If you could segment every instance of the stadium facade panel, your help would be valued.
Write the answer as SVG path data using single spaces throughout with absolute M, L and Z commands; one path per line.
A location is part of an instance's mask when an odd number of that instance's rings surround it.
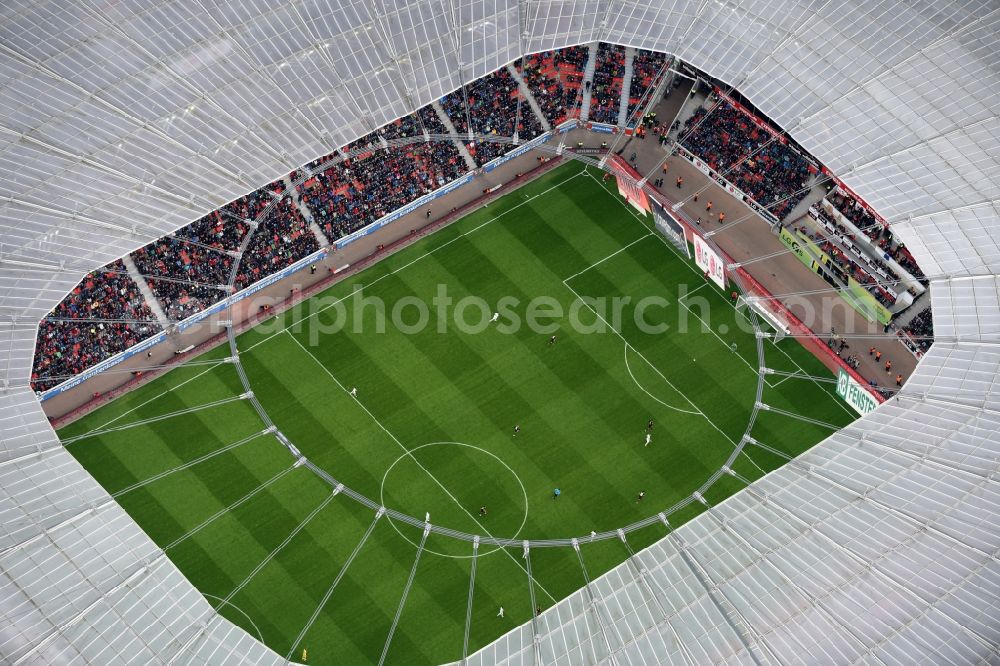
M 17 1 L 0 7 L 0 219 L 0 516 L 0 655 L 14 663 L 149 661 L 192 663 L 278 662 L 277 655 L 221 617 L 121 509 L 60 445 L 29 385 L 37 322 L 87 273 L 531 51 L 601 40 L 672 53 L 740 90 L 889 220 L 930 277 L 937 340 L 898 397 L 670 535 L 470 659 L 473 663 L 568 662 L 925 662 L 982 663 L 1000 659 L 1000 515 L 997 373 L 1000 308 L 996 230 L 1000 227 L 999 8 L 993 2 L 648 2 L 582 0 L 343 3 L 315 0 L 292 4 L 151 2 L 106 4 Z

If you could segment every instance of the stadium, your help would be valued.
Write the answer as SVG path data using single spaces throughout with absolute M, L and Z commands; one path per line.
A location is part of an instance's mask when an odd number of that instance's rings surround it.
M 465 664 L 1000 663 L 1000 426 L 997 414 L 1000 188 L 1000 6 L 990 2 L 636 2 L 629 0 L 367 3 L 16 2 L 2 6 L 3 195 L 0 228 L 0 516 L 0 659 L 4 663 L 460 663 Z

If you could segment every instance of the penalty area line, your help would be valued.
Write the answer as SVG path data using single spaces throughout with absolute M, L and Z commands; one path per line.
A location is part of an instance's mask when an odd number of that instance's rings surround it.
M 653 235 L 652 233 L 647 233 L 624 246 L 618 250 L 608 255 L 580 271 L 564 279 L 563 282 L 565 283 L 607 261 L 617 255 L 625 251 L 632 246 L 645 239 Z

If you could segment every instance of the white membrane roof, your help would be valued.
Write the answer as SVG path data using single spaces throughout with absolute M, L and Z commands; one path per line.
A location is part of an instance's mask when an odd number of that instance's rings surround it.
M 1000 363 L 1000 206 L 1000 5 L 994 0 L 674 0 L 488 0 L 114 1 L 7 0 L 0 10 L 0 659 L 14 663 L 94 662 L 269 663 L 280 659 L 246 632 L 214 616 L 212 608 L 128 516 L 61 447 L 28 385 L 36 324 L 88 272 L 530 51 L 601 40 L 672 53 L 737 88 L 890 220 L 930 278 L 937 341 L 898 397 L 665 538 L 469 659 L 473 663 L 766 663 L 1000 663 L 1000 402 L 996 385 Z

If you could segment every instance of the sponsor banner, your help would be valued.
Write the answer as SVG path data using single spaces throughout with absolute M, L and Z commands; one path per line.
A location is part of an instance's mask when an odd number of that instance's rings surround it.
M 754 211 L 763 218 L 773 224 L 778 224 L 779 219 L 768 210 L 747 195 L 742 195 L 742 200 Z
M 812 270 L 817 271 L 821 269 L 820 264 L 827 267 L 828 271 L 847 281 L 847 289 L 838 289 L 838 293 L 858 312 L 871 321 L 876 321 L 884 325 L 892 319 L 892 313 L 883 305 L 862 285 L 851 276 L 847 275 L 810 239 L 797 231 L 793 234 L 786 228 L 782 228 L 779 237 L 784 245 L 790 249 L 801 262 Z
M 902 282 L 908 286 L 914 282 L 911 275 L 880 248 L 871 243 L 865 233 L 859 230 L 852 232 L 858 228 L 825 198 L 821 203 L 825 216 L 820 216 L 814 205 L 809 210 L 810 217 L 823 226 L 829 236 L 837 239 L 841 246 L 854 255 L 851 259 L 882 284 L 877 287 L 894 301 L 898 300 L 903 291 L 899 286 L 893 287 L 888 285 L 889 282 Z M 883 253 L 880 260 L 873 259 L 858 246 L 866 245 L 873 251 Z M 844 233 L 834 225 L 831 219 L 845 227 L 849 232 Z M 892 270 L 893 274 L 882 268 L 882 262 Z
M 700 235 L 694 234 L 695 262 L 697 266 L 707 273 L 708 277 L 722 289 L 726 289 L 725 270 L 725 266 L 723 260 L 719 256 L 707 243 Z
M 211 316 L 223 311 L 232 305 L 287 277 L 311 264 L 321 260 L 327 255 L 328 250 L 324 249 L 313 253 L 297 261 L 284 269 L 264 278 L 214 305 L 176 324 L 177 331 L 183 331 Z
M 787 228 L 782 228 L 779 237 L 783 244 L 790 249 L 795 256 L 805 265 L 811 269 L 815 269 L 814 265 L 815 263 L 812 257 L 806 252 L 797 235 L 793 235 Z
M 166 339 L 166 331 L 161 332 L 116 355 L 109 358 L 53 388 L 38 394 L 39 400 L 43 402 L 75 387 L 89 379 L 137 354 L 144 352 Z
M 870 320 L 885 325 L 891 321 L 892 313 L 873 295 L 861 284 L 852 277 L 848 277 L 848 290 L 840 292 L 857 311 Z
M 600 123 L 588 123 L 588 129 L 595 131 L 593 132 L 612 134 L 617 132 L 617 126 Z
M 616 173 L 616 178 L 619 194 L 625 198 L 630 204 L 640 212 L 645 213 L 650 212 L 650 206 L 648 197 L 645 192 L 630 180 Z
M 836 390 L 838 395 L 849 405 L 862 416 L 866 415 L 875 410 L 879 403 L 869 390 L 862 385 L 841 368 L 838 375 L 837 386 Z
M 257 282 L 238 293 L 224 299 L 180 322 L 175 325 L 178 331 L 183 331 L 213 315 L 223 311 L 233 304 L 250 296 L 295 272 L 321 259 L 328 253 L 324 248 L 300 260 L 288 267 Z M 338 249 L 381 228 L 433 200 L 471 182 L 475 174 L 469 173 L 424 196 L 370 224 L 364 228 L 338 240 L 335 245 Z M 144 352 L 165 339 L 166 333 L 162 332 L 98 364 L 59 385 L 40 394 L 40 400 L 44 401 L 72 388 L 131 357 L 137 353 Z
M 654 200 L 652 209 L 654 216 L 655 224 L 658 230 L 674 242 L 678 248 L 683 248 L 689 259 L 691 257 L 689 245 L 686 241 L 686 237 L 684 227 L 658 202 Z
M 509 161 L 526 153 L 535 147 L 551 139 L 551 132 L 548 132 L 532 139 L 521 146 L 489 162 L 482 167 L 484 172 L 489 172 Z
M 335 246 L 340 249 L 360 238 L 366 236 L 408 214 L 434 200 L 459 188 L 471 182 L 475 174 L 470 172 L 430 193 L 421 197 L 372 223 L 336 241 Z
M 610 165 L 615 175 L 619 194 L 625 198 L 630 204 L 642 213 L 650 213 L 650 205 L 648 195 L 636 182 L 638 173 L 632 168 L 619 156 L 615 156 L 610 160 Z
M 566 121 L 557 127 L 557 133 L 561 134 L 569 131 L 576 128 L 578 124 L 578 119 L 571 119 Z

